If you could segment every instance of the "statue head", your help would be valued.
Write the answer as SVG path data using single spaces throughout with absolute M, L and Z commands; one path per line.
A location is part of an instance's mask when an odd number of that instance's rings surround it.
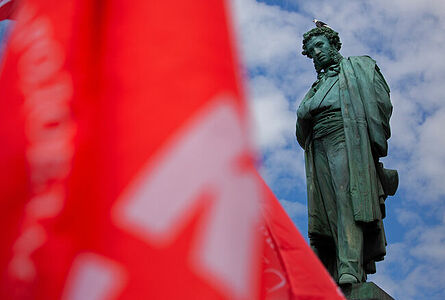
M 342 58 L 339 52 L 341 45 L 340 39 L 338 33 L 328 27 L 322 26 L 324 27 L 317 27 L 312 29 L 303 35 L 303 49 L 302 54 L 305 55 L 313 60 L 315 68 L 318 74 L 322 70 L 327 68 L 333 64 L 339 63 Z

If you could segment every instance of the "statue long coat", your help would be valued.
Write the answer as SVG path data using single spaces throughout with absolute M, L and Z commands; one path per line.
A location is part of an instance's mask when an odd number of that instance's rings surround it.
M 382 220 L 385 216 L 384 200 L 386 196 L 376 170 L 376 165 L 379 157 L 387 156 L 387 141 L 390 136 L 389 120 L 392 112 L 392 106 L 389 95 L 389 89 L 374 60 L 367 56 L 344 58 L 340 63 L 339 82 L 340 98 L 349 168 L 350 194 L 355 221 L 370 225 L 373 229 L 369 230 L 370 234 L 365 234 L 365 262 L 382 259 L 385 254 L 385 239 Z M 298 142 L 305 150 L 309 219 L 309 235 L 330 236 L 328 222 L 315 174 L 313 155 L 313 145 L 311 135 L 312 125 L 309 120 L 297 119 L 296 133 Z M 301 103 L 315 94 L 314 84 Z

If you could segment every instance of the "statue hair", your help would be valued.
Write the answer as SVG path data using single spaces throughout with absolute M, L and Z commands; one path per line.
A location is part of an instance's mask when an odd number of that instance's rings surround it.
M 330 28 L 326 27 L 316 27 L 307 32 L 303 35 L 303 49 L 302 54 L 309 57 L 309 58 L 313 58 L 312 57 L 307 51 L 307 46 L 306 46 L 310 39 L 315 36 L 323 35 L 328 39 L 330 44 L 338 51 L 342 48 L 341 47 L 342 43 L 340 41 L 339 34 L 335 31 Z
M 342 42 L 341 44 L 340 38 L 338 32 L 335 31 L 328 27 L 317 27 L 310 30 L 303 35 L 303 49 L 302 54 L 312 59 L 313 57 L 308 53 L 307 48 L 307 44 L 312 37 L 317 36 L 324 35 L 328 40 L 330 44 L 333 48 L 333 53 L 331 53 L 331 57 L 333 57 L 335 63 L 339 63 L 342 58 L 341 54 L 338 52 L 341 48 Z M 322 71 L 320 67 L 315 64 L 314 61 L 314 66 L 316 70 L 317 74 L 318 74 Z

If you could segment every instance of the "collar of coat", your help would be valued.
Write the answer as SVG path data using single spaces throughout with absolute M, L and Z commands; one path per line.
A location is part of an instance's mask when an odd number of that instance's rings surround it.
M 317 76 L 317 80 L 321 80 L 322 78 L 327 76 L 328 77 L 332 77 L 337 75 L 340 71 L 340 67 L 339 63 L 335 64 L 334 64 L 328 67 L 324 72 L 320 72 Z

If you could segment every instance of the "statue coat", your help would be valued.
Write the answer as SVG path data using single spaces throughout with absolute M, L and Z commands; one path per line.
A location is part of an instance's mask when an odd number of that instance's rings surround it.
M 390 90 L 374 60 L 367 56 L 343 58 L 340 63 L 340 70 L 338 76 L 339 92 L 349 170 L 349 175 L 351 204 L 353 209 L 354 220 L 363 224 L 364 228 L 368 225 L 371 230 L 366 230 L 370 234 L 365 234 L 365 250 L 364 259 L 365 263 L 376 260 L 381 260 L 385 254 L 385 247 L 386 243 L 382 220 L 385 216 L 385 210 L 384 201 L 386 196 L 377 173 L 376 165 L 379 158 L 387 155 L 387 141 L 390 136 L 389 120 L 392 113 L 392 106 L 389 95 Z M 298 118 L 296 129 L 297 140 L 305 151 L 309 220 L 309 236 L 330 236 L 328 221 L 317 180 L 315 174 L 313 144 L 311 135 L 312 125 L 310 120 Z M 302 101 L 302 104 L 315 94 L 314 84 Z

